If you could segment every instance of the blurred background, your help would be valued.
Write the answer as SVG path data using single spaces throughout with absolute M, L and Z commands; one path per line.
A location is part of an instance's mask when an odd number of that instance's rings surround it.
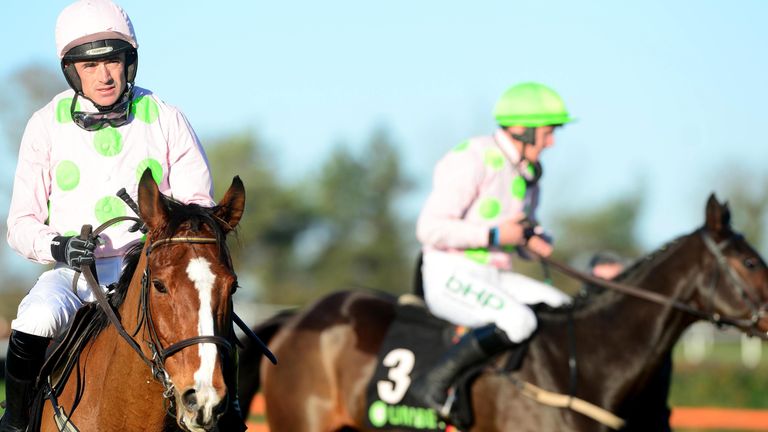
M 193 5 L 177 0 L 158 2 L 124 0 L 121 4 L 131 16 L 140 45 L 137 85 L 150 89 L 186 114 L 207 150 L 219 198 L 235 174 L 244 179 L 248 198 L 245 218 L 232 245 L 242 287 L 236 308 L 253 323 L 284 306 L 302 305 L 332 291 L 352 287 L 402 293 L 410 290 L 418 247 L 413 230 L 419 209 L 429 191 L 433 165 L 447 150 L 468 137 L 494 132 L 492 110 L 497 97 L 509 86 L 522 81 L 537 80 L 557 89 L 578 121 L 558 131 L 556 147 L 545 154 L 540 220 L 556 238 L 556 257 L 583 269 L 593 253 L 608 249 L 634 259 L 703 224 L 705 200 L 712 191 L 731 204 L 735 224 L 764 255 L 768 249 L 768 140 L 760 126 L 768 114 L 767 2 L 759 0 L 714 1 L 485 1 L 291 2 L 225 1 Z M 0 4 L 0 170 L 0 216 L 5 220 L 20 139 L 29 116 L 66 87 L 54 48 L 55 17 L 70 1 L 34 0 Z M 768 409 L 768 364 L 760 343 L 698 325 L 677 348 L 672 400 L 674 405 L 707 405 Z M 1 242 L 0 335 L 43 266 L 23 261 Z M 578 284 L 558 277 L 555 284 L 572 293 Z M 539 268 L 528 265 L 525 272 L 540 277 Z

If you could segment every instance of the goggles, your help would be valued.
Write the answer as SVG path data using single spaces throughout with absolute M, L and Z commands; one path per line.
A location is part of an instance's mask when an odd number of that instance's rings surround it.
M 72 120 L 81 128 L 87 131 L 94 131 L 102 129 L 108 125 L 116 128 L 128 123 L 132 100 L 132 91 L 129 91 L 120 102 L 116 103 L 109 111 L 101 112 L 84 112 L 75 110 L 77 102 L 78 94 L 76 93 L 72 101 L 70 109 Z

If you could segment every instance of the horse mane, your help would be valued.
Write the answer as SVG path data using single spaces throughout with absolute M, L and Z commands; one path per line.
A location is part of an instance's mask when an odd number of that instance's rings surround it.
M 203 226 L 208 226 L 213 232 L 219 247 L 219 257 L 229 268 L 233 268 L 231 257 L 226 244 L 226 233 L 220 221 L 215 215 L 220 206 L 206 207 L 195 204 L 185 204 L 175 199 L 162 195 L 161 199 L 168 216 L 167 223 L 156 231 L 159 239 L 172 237 L 183 225 L 187 224 L 189 229 L 195 232 L 201 231 Z M 113 309 L 117 310 L 124 302 L 134 274 L 137 270 L 138 265 L 145 243 L 144 237 L 128 249 L 123 260 L 123 267 L 118 282 L 110 287 L 109 302 Z M 90 338 L 94 338 L 111 324 L 105 312 L 94 302 L 82 306 L 96 308 L 89 330 L 91 334 Z

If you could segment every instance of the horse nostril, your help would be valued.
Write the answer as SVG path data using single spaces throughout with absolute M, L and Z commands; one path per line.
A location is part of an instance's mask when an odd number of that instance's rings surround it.
M 198 401 L 196 391 L 193 389 L 189 389 L 183 393 L 182 398 L 182 402 L 185 408 L 190 411 L 196 411 L 198 408 Z

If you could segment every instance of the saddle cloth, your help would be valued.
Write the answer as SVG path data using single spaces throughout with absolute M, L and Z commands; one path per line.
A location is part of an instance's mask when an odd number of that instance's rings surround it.
M 394 317 L 379 351 L 375 373 L 368 385 L 366 395 L 367 409 L 367 425 L 372 428 L 382 430 L 415 431 L 455 431 L 456 429 L 442 421 L 434 410 L 425 407 L 411 396 L 408 390 L 414 377 L 426 373 L 440 358 L 443 352 L 460 338 L 461 328 L 431 315 L 422 304 L 409 304 L 397 303 Z M 459 389 L 458 406 L 453 409 L 458 409 L 461 417 L 471 424 L 471 411 L 467 389 L 470 380 L 461 379 Z

